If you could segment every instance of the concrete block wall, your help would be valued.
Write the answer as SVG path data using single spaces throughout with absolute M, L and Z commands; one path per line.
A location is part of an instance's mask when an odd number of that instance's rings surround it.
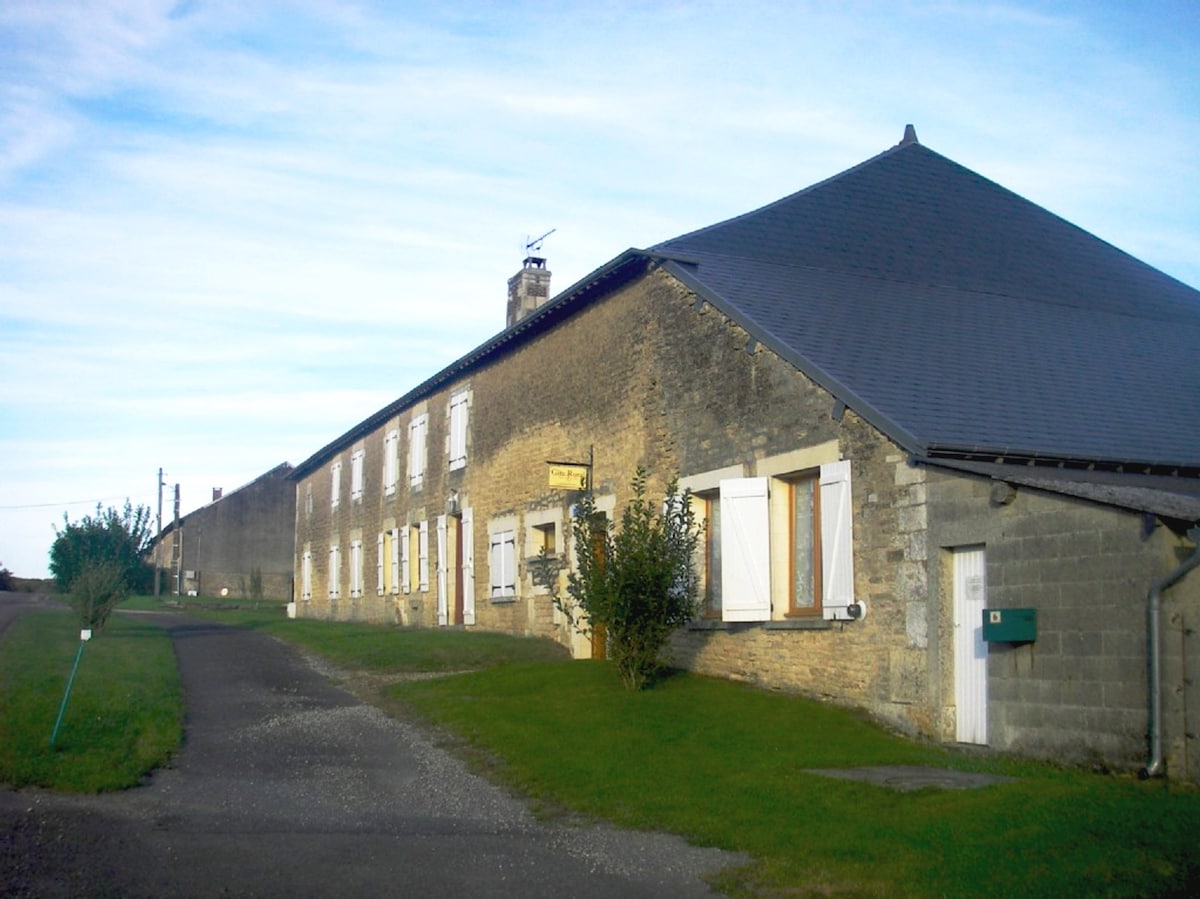
M 942 627 L 952 627 L 947 572 L 951 547 L 982 543 L 986 551 L 987 606 L 993 609 L 1034 607 L 1037 615 L 1037 641 L 1029 644 L 988 644 L 989 740 L 993 747 L 1047 758 L 1125 768 L 1137 768 L 1146 760 L 1148 715 L 1146 597 L 1151 586 L 1178 566 L 1189 547 L 1178 535 L 1142 515 L 1060 495 L 1020 487 L 1003 502 L 995 501 L 990 480 L 934 471 L 929 482 L 931 516 L 929 538 L 937 553 L 933 563 L 943 569 L 934 575 L 942 586 Z M 1193 722 L 1200 720 L 1200 695 L 1186 669 L 1197 664 L 1194 631 L 1200 600 L 1200 579 L 1188 579 L 1169 592 L 1164 608 L 1166 739 L 1169 764 L 1196 777 L 1200 763 Z

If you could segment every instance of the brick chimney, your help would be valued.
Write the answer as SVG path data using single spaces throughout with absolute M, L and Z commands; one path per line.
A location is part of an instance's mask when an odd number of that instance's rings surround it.
M 511 327 L 530 314 L 549 299 L 551 274 L 546 268 L 546 258 L 530 256 L 524 259 L 522 270 L 508 280 L 508 294 L 506 327 Z

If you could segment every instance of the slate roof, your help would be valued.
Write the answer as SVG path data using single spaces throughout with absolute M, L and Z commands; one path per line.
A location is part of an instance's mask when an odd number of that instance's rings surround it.
M 663 242 L 647 251 L 686 284 L 919 458 L 994 458 L 1149 468 L 1159 471 L 1200 468 L 1200 293 L 917 142 L 910 128 L 903 143 L 851 169 L 746 215 Z

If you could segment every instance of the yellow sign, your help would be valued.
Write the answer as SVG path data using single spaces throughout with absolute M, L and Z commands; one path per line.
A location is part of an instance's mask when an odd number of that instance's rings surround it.
M 548 483 L 551 488 L 557 488 L 579 490 L 587 489 L 588 479 L 588 467 L 583 465 L 576 465 L 556 463 L 549 463 L 549 479 Z

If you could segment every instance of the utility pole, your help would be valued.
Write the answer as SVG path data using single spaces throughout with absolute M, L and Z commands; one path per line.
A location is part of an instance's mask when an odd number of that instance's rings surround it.
M 156 601 L 159 597 L 161 589 L 162 523 L 163 485 L 163 470 L 160 466 L 158 473 L 157 485 L 158 493 L 157 520 L 157 537 L 155 549 L 155 567 L 154 594 Z
M 174 543 L 176 560 L 177 596 L 183 596 L 182 577 L 182 568 L 183 556 L 182 535 L 180 529 L 180 486 L 177 482 L 174 488 Z

